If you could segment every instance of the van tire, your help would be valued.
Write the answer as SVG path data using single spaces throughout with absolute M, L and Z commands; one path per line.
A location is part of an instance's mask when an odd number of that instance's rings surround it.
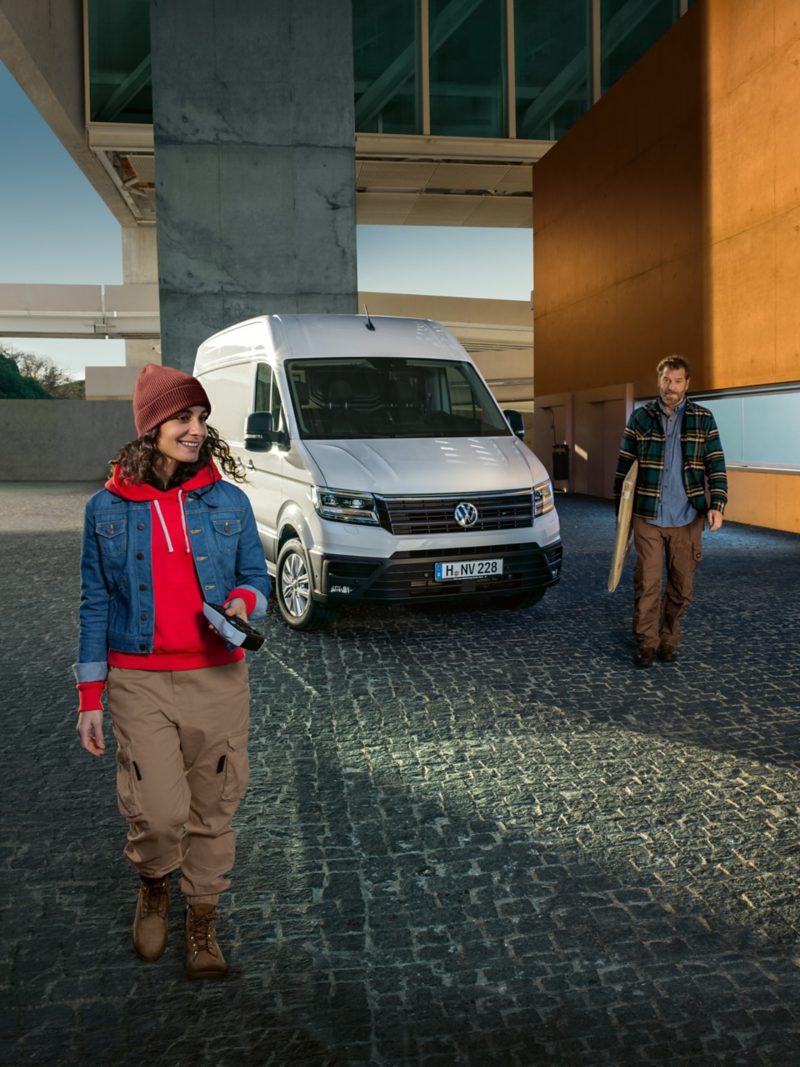
M 532 607 L 542 600 L 547 590 L 546 587 L 516 593 L 509 596 L 496 596 L 491 598 L 492 605 L 496 608 L 508 610 L 524 610 Z
M 336 609 L 316 604 L 312 596 L 311 568 L 305 548 L 299 539 L 291 539 L 284 544 L 279 554 L 276 567 L 275 590 L 279 608 L 285 622 L 293 629 L 305 632 L 315 631 L 327 628 L 331 625 L 336 614 Z

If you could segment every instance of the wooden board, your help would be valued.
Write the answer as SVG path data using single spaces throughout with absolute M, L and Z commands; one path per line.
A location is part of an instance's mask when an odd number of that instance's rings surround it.
M 633 539 L 633 534 L 631 528 L 632 523 L 633 501 L 639 466 L 638 460 L 635 460 L 624 480 L 617 519 L 616 533 L 611 565 L 608 581 L 608 591 L 613 592 L 618 585 L 631 550 Z

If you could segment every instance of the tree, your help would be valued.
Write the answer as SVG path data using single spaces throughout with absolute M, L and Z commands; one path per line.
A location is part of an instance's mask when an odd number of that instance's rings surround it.
M 33 378 L 22 375 L 16 362 L 11 356 L 6 356 L 0 352 L 0 399 L 51 399 L 50 394 Z
M 37 382 L 48 395 L 57 399 L 74 399 L 85 398 L 85 393 L 81 394 L 81 390 L 73 380 L 72 376 L 49 357 L 39 355 L 0 343 L 0 354 L 14 361 L 22 377 Z

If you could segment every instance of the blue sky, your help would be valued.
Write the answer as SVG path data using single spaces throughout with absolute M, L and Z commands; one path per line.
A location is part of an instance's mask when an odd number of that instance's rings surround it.
M 0 200 L 5 206 L 0 234 L 0 283 L 118 284 L 122 282 L 120 226 L 5 67 L 0 63 L 0 142 L 4 147 L 0 178 Z M 359 289 L 368 291 L 528 300 L 533 284 L 532 235 L 530 230 L 439 227 L 362 226 L 358 228 L 358 261 Z M 84 366 L 124 364 L 124 341 L 23 338 L 3 338 L 10 344 L 51 357 L 81 378 Z

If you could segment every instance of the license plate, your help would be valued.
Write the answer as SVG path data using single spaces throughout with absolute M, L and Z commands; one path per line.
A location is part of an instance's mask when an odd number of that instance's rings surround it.
M 435 580 L 468 579 L 501 575 L 503 571 L 503 559 L 494 559 L 492 560 L 456 561 L 445 563 L 436 563 L 435 568 Z

